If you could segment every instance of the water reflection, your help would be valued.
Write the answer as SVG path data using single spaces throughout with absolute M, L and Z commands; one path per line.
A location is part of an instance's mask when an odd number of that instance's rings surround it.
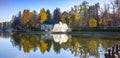
M 53 37 L 54 41 L 60 43 L 58 44 L 66 43 L 68 39 L 68 36 L 65 34 L 53 34 Z
M 102 45 L 103 44 L 99 44 L 98 50 L 99 56 L 99 58 L 104 58 L 105 50 Z
M 9 37 L 11 33 L 6 33 L 8 32 L 4 33 L 0 32 L 0 37 L 3 38 L 8 38 Z
M 13 47 L 17 48 L 21 51 L 24 51 L 24 53 L 32 53 L 31 51 L 37 52 L 35 51 L 41 51 L 39 52 L 47 56 L 46 53 L 52 53 L 49 51 L 53 51 L 50 49 L 53 49 L 54 53 L 60 54 L 58 53 L 64 53 L 60 51 L 62 51 L 62 50 L 70 52 L 70 53 L 76 57 L 87 58 L 104 58 L 104 54 L 107 49 L 108 48 L 114 45 L 120 41 L 120 40 L 117 39 L 116 41 L 114 37 L 114 40 L 106 37 L 107 38 L 102 37 L 98 38 L 87 36 L 73 36 L 69 37 L 68 35 L 64 34 L 52 34 L 54 35 L 48 34 L 26 34 L 22 33 L 24 34 L 18 33 L 13 33 L 7 36 L 10 37 L 10 41 L 11 41 Z M 0 36 L 4 37 L 4 35 L 0 35 Z

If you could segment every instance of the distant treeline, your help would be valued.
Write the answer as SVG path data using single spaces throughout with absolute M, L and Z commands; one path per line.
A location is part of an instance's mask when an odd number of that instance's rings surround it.
M 32 12 L 28 9 L 25 9 L 21 14 L 21 10 L 18 14 L 19 15 L 14 15 L 13 14 L 12 19 L 9 23 L 10 27 L 16 30 L 25 30 L 40 29 L 40 25 L 45 24 L 49 24 L 53 25 L 59 22 L 60 21 L 67 24 L 70 28 L 74 29 L 75 28 L 86 27 L 84 28 L 93 27 L 101 28 L 104 27 L 106 28 L 111 27 L 120 27 L 120 0 L 114 0 L 116 1 L 111 1 L 111 4 L 105 4 L 103 8 L 102 7 L 101 8 L 99 3 L 97 3 L 93 5 L 89 5 L 89 2 L 85 1 L 83 1 L 80 5 L 76 5 L 72 8 L 71 9 L 70 11 L 66 11 L 62 12 L 61 13 L 60 8 L 58 8 L 54 9 L 53 13 L 51 13 L 49 9 L 45 10 L 44 8 L 41 9 L 39 13 L 37 13 L 34 9 Z

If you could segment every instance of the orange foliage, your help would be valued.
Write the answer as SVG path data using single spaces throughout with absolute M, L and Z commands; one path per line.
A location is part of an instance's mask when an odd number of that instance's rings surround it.
M 21 23 L 25 25 L 28 21 L 29 22 L 31 14 L 32 13 L 28 10 L 24 10 L 23 12 L 22 21 Z

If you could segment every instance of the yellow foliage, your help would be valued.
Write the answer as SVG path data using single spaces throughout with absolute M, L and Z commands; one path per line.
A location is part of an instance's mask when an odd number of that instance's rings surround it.
M 24 52 L 31 52 L 29 51 L 33 48 L 32 47 L 29 40 L 25 39 L 22 39 L 23 48 Z
M 26 25 L 25 24 L 28 22 L 29 22 L 31 16 L 31 12 L 29 10 L 25 10 L 23 11 L 22 22 L 21 20 L 22 24 Z
M 40 42 L 40 50 L 44 55 L 44 53 L 47 49 L 48 48 L 48 44 L 42 40 L 38 41 Z
M 62 23 L 66 23 L 65 16 L 63 15 L 61 15 L 61 19 Z
M 41 9 L 40 12 L 39 16 L 40 14 L 40 21 L 41 25 L 46 19 L 47 21 L 47 14 L 44 9 Z
M 77 21 L 81 18 L 80 17 L 78 14 L 77 10 L 74 10 L 74 17 L 75 21 Z
M 80 16 L 76 15 L 75 16 L 75 21 L 78 21 L 80 18 Z
M 78 41 L 75 41 L 75 45 L 77 48 L 80 44 Z
M 71 16 L 72 15 L 68 14 L 68 19 L 69 25 L 72 23 Z
M 97 42 L 94 40 L 90 40 L 89 44 L 89 48 L 92 49 L 96 49 L 97 47 Z
M 101 17 L 99 20 L 99 24 L 101 25 L 103 20 Z
M 89 21 L 89 27 L 96 27 L 97 25 L 97 21 L 95 19 L 91 18 Z

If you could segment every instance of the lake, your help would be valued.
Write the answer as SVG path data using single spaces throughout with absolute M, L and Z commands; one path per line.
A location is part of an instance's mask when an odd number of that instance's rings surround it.
M 78 32 L 80 33 L 66 34 L 35 34 L 31 33 L 33 34 L 23 33 L 0 33 L 0 58 L 104 58 L 104 53 L 106 53 L 107 49 L 110 48 L 115 45 L 119 43 L 120 41 L 120 33 L 118 32 Z

